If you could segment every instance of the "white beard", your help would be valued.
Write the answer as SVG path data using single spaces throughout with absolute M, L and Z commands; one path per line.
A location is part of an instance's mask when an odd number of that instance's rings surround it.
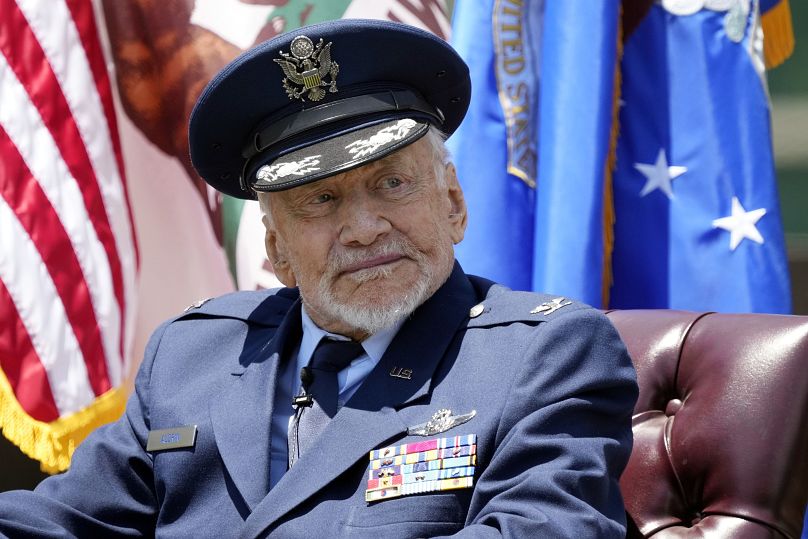
M 332 253 L 328 272 L 321 277 L 317 287 L 318 302 L 314 309 L 327 319 L 338 320 L 351 327 L 371 335 L 393 326 L 409 316 L 437 290 L 445 279 L 445 275 L 438 275 L 436 266 L 430 263 L 426 256 L 404 239 L 394 239 L 381 246 Z M 371 305 L 350 304 L 339 301 L 331 288 L 331 284 L 342 269 L 362 260 L 395 253 L 403 255 L 415 261 L 421 271 L 421 278 L 417 280 L 413 287 L 399 297 L 391 298 L 374 298 Z M 364 269 L 353 273 L 351 278 L 360 283 L 366 283 L 376 279 L 392 278 L 393 269 L 387 266 Z M 441 261 L 447 256 L 454 260 L 444 243 L 436 241 L 442 252 L 439 257 Z M 304 298 L 308 307 L 310 303 Z
M 341 303 L 336 299 L 330 290 L 321 296 L 323 302 L 319 308 L 325 315 L 339 320 L 352 327 L 371 335 L 393 326 L 407 317 L 431 295 L 430 284 L 427 277 L 418 281 L 414 288 L 400 298 L 395 298 L 392 302 L 385 305 L 360 306 Z

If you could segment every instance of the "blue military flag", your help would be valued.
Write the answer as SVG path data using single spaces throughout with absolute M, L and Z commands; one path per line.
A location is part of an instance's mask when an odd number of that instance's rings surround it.
M 574 297 L 595 305 L 602 305 L 609 238 L 611 207 L 609 199 L 609 150 L 613 121 L 619 37 L 619 0 L 594 3 L 580 0 L 560 2 L 491 0 L 456 3 L 453 25 L 453 44 L 470 65 L 473 87 L 471 106 L 465 121 L 449 142 L 469 206 L 470 219 L 466 238 L 458 247 L 458 258 L 467 271 L 491 277 L 514 288 L 546 290 Z
M 764 60 L 760 27 L 775 27 L 788 18 L 786 2 L 739 0 L 682 0 L 657 2 L 628 39 L 621 58 L 620 2 L 557 2 L 494 0 L 456 5 L 453 42 L 470 64 L 474 88 L 468 119 L 450 141 L 471 212 L 466 240 L 458 247 L 458 257 L 468 272 L 485 274 L 516 288 L 534 289 L 574 297 L 597 306 L 627 308 L 647 307 L 731 311 L 788 312 L 790 308 L 789 280 L 775 182 L 764 66 L 778 63 L 788 55 L 788 43 L 769 48 Z M 768 11 L 761 24 L 759 9 Z
M 757 3 L 742 1 L 695 0 L 657 3 L 626 42 L 623 60 L 622 104 L 614 186 L 615 212 L 614 281 L 609 305 L 616 308 L 655 307 L 741 312 L 790 312 L 789 281 L 770 136 L 770 119 Z

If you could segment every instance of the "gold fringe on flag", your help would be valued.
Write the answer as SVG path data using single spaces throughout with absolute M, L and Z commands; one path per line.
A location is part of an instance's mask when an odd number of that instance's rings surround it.
M 619 121 L 622 79 L 621 72 L 621 62 L 623 54 L 623 39 L 622 6 L 618 24 L 612 111 L 612 120 L 609 146 L 604 173 L 603 198 L 603 243 L 604 247 L 602 285 L 602 308 L 609 308 L 610 292 L 613 280 L 612 259 L 614 244 L 614 231 L 615 217 L 613 187 L 613 173 L 616 166 L 616 151 L 619 134 Z
M 92 404 L 77 412 L 48 423 L 36 420 L 26 413 L 19 403 L 5 374 L 0 369 L 0 430 L 7 439 L 19 447 L 23 453 L 40 462 L 41 471 L 52 474 L 65 471 L 69 466 L 72 455 L 76 447 L 92 431 L 103 424 L 117 420 L 123 413 L 127 395 L 124 387 L 114 388 L 96 398 Z
M 795 44 L 789 0 L 781 0 L 772 8 L 761 15 L 761 20 L 764 43 L 763 47 L 766 66 L 769 69 L 776 67 L 785 61 L 793 52 Z

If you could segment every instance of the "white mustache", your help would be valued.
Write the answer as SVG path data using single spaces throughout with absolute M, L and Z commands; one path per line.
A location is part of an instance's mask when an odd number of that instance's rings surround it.
M 402 238 L 389 239 L 386 243 L 380 245 L 356 248 L 341 248 L 338 250 L 332 250 L 329 254 L 329 275 L 337 275 L 347 269 L 363 263 L 365 261 L 381 257 L 385 257 L 393 255 L 413 259 L 418 261 L 424 257 L 411 243 Z

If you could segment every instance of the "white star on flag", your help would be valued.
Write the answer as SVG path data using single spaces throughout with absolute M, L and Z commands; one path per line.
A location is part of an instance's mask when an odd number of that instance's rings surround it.
M 760 244 L 764 244 L 764 239 L 755 225 L 766 213 L 767 209 L 761 208 L 747 212 L 741 204 L 737 197 L 732 197 L 732 207 L 730 216 L 713 220 L 712 224 L 714 228 L 720 228 L 730 232 L 730 248 L 733 252 L 743 239 L 747 238 Z
M 660 148 L 655 164 L 635 163 L 634 167 L 646 177 L 646 182 L 639 196 L 644 196 L 657 189 L 661 190 L 670 200 L 674 197 L 671 186 L 671 181 L 686 172 L 687 168 L 683 166 L 669 166 L 667 160 L 664 149 Z

